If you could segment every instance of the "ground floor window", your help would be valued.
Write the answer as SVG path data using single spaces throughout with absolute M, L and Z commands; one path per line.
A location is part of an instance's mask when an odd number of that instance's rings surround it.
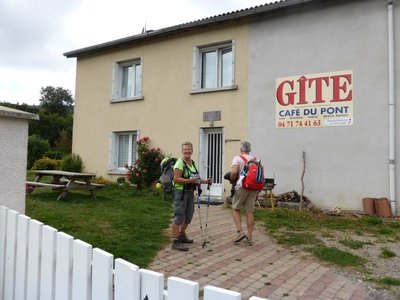
M 134 165 L 137 158 L 137 147 L 138 131 L 131 131 L 129 132 L 113 132 L 111 136 L 110 159 L 110 170 L 118 172 L 126 172 L 125 165 Z

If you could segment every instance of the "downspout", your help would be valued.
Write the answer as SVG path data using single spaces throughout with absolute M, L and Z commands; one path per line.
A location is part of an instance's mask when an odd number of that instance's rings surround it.
M 394 31 L 393 8 L 393 0 L 388 0 L 388 45 L 389 67 L 389 198 L 392 214 L 394 216 L 396 216 L 396 191 L 395 168 L 395 83 L 394 76 L 395 78 L 394 63 Z

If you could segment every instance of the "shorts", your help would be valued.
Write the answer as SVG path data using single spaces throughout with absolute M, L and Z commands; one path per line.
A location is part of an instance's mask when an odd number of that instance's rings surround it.
M 255 204 L 259 191 L 248 190 L 243 188 L 238 188 L 240 189 L 236 190 L 232 201 L 232 208 L 236 210 L 240 210 L 244 208 L 246 212 L 253 212 L 255 207 Z
M 175 189 L 174 192 L 174 223 L 178 225 L 185 224 L 190 224 L 194 214 L 194 192 L 192 191 L 187 191 L 179 190 Z

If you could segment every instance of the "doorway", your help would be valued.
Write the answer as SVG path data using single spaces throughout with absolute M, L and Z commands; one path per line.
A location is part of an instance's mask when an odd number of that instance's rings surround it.
M 200 130 L 200 163 L 201 161 L 200 173 L 203 178 L 213 178 L 213 183 L 210 190 L 210 194 L 213 198 L 213 200 L 217 200 L 222 201 L 223 191 L 223 145 L 224 147 L 223 128 L 205 128 Z M 203 192 L 203 196 L 208 195 L 207 185 L 202 185 Z

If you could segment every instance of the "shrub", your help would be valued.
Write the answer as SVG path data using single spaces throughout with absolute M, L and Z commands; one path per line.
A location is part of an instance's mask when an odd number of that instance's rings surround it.
M 63 159 L 61 162 L 60 169 L 64 171 L 77 172 L 82 172 L 83 168 L 83 164 L 82 160 L 79 155 L 75 154 L 71 154 L 67 156 L 63 158 Z
M 41 138 L 40 136 L 36 135 L 30 135 L 28 139 L 28 150 L 27 167 L 28 169 L 32 168 L 33 165 L 35 161 L 41 159 L 48 150 L 49 152 L 50 146 L 49 141 Z
M 149 145 L 150 137 L 145 137 L 137 141 L 138 149 L 138 160 L 136 161 L 134 166 L 130 166 L 126 165 L 127 172 L 126 174 L 127 180 L 133 184 L 136 184 L 139 189 L 144 186 L 148 187 L 159 179 L 161 172 L 160 167 L 160 163 L 164 157 L 159 147 L 150 149 Z
M 32 170 L 58 170 L 61 162 L 62 161 L 53 159 L 46 157 L 44 157 L 36 161 L 35 162 L 33 165 Z

